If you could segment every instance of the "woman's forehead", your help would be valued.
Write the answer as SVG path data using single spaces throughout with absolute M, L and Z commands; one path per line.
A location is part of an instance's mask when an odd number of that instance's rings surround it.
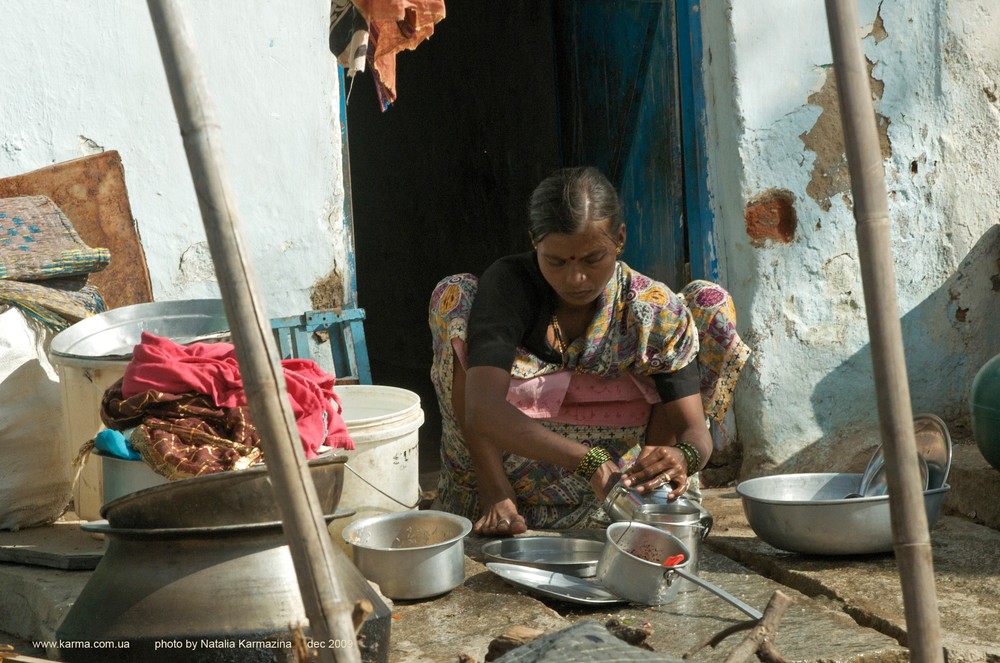
M 599 249 L 607 249 L 612 240 L 607 231 L 592 224 L 584 232 L 575 234 L 555 233 L 549 233 L 538 243 L 538 247 L 545 253 L 551 255 L 559 255 L 565 253 L 572 255 L 583 255 Z

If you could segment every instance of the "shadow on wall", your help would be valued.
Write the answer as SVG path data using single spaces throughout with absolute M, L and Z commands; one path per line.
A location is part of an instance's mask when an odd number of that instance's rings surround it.
M 902 317 L 901 323 L 913 414 L 933 413 L 945 420 L 954 438 L 961 439 L 968 431 L 968 391 L 977 372 L 984 363 L 1000 351 L 996 325 L 1000 315 L 1000 268 L 997 257 L 1000 253 L 1000 226 L 994 224 L 979 240 L 953 274 L 936 290 Z M 877 399 L 873 373 L 871 345 L 867 344 L 821 380 L 810 397 L 816 419 L 823 432 L 823 437 L 782 464 L 780 472 L 823 471 L 861 472 L 879 441 Z M 897 266 L 897 278 L 904 268 Z

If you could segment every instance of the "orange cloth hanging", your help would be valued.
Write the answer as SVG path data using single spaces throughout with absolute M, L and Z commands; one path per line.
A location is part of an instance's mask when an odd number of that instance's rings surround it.
M 396 54 L 403 50 L 411 50 L 434 33 L 434 24 L 445 18 L 445 0 L 353 0 L 368 25 L 370 41 L 367 53 L 375 81 L 380 103 L 383 111 L 396 100 Z

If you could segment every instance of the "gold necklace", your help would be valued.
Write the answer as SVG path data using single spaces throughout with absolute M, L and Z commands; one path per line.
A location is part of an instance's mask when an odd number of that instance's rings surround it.
M 556 313 L 553 311 L 552 318 L 552 323 L 555 339 L 564 364 L 567 359 L 566 355 L 568 347 L 563 337 Z

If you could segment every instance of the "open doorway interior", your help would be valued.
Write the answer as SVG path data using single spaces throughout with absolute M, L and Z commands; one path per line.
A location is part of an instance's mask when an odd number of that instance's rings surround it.
M 366 310 L 366 333 L 374 383 L 403 387 L 419 394 L 426 419 L 420 431 L 420 464 L 423 472 L 438 466 L 440 416 L 430 376 L 431 346 L 426 311 L 431 291 L 442 277 L 461 272 L 480 273 L 499 256 L 529 249 L 526 212 L 529 195 L 538 182 L 561 165 L 593 165 L 602 169 L 621 191 L 630 243 L 623 258 L 632 266 L 675 287 L 683 286 L 686 270 L 680 128 L 672 2 L 652 0 L 511 0 L 489 13 L 475 3 L 452 3 L 431 39 L 397 57 L 397 100 L 385 113 L 379 109 L 370 75 L 358 75 L 346 83 L 351 90 L 347 105 L 358 304 Z

